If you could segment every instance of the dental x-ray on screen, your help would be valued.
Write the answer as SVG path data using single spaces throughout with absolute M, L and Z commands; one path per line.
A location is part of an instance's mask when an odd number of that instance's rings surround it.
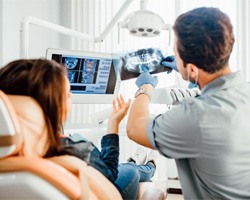
M 50 60 L 54 60 L 59 63 L 63 64 L 67 67 L 68 77 L 71 86 L 72 98 L 72 102 L 75 103 L 91 104 L 112 103 L 112 101 L 118 93 L 120 84 L 120 78 L 119 73 L 118 66 L 116 66 L 115 58 L 112 54 L 104 53 L 87 52 L 79 51 L 68 51 L 56 49 L 48 49 L 46 53 L 46 58 Z

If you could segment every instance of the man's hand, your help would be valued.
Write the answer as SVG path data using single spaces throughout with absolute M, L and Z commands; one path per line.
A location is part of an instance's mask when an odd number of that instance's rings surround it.
M 158 77 L 156 76 L 149 75 L 151 74 L 148 72 L 144 72 L 140 74 L 137 79 L 136 82 L 135 82 L 138 87 L 140 87 L 145 84 L 150 84 L 155 88 L 158 83 Z
M 165 67 L 171 68 L 172 69 L 171 71 L 166 72 L 168 73 L 168 74 L 172 72 L 172 71 L 173 70 L 177 71 L 175 72 L 180 72 L 178 71 L 177 62 L 176 64 L 175 56 L 171 55 L 173 56 L 168 56 L 161 61 L 161 65 Z M 189 89 L 196 88 L 198 88 L 198 85 L 194 83 L 190 82 L 188 86 Z
M 171 71 L 174 70 L 176 71 L 179 72 L 177 66 L 176 59 L 175 61 L 175 57 L 173 54 L 172 56 L 168 56 L 161 61 L 161 65 L 165 67 L 171 68 L 172 70 L 170 71 L 167 72 L 169 73 L 173 72 Z

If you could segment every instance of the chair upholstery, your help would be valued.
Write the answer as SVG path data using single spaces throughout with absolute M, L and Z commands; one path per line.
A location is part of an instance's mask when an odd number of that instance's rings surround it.
M 0 160 L 0 175 L 1 179 L 0 186 L 0 199 L 25 199 L 29 198 L 36 199 L 50 199 L 54 198 L 63 199 L 67 199 L 67 197 L 71 199 L 79 199 L 81 192 L 80 182 L 76 177 L 66 170 L 50 161 L 42 158 L 36 157 L 31 157 L 15 156 Z M 11 192 L 14 190 L 16 192 Z
M 20 129 L 19 125 L 14 109 L 9 101 L 8 97 L 1 91 L 0 92 L 0 120 L 1 124 L 0 129 L 0 138 L 1 136 L 0 143 L 0 158 L 10 156 L 8 155 L 15 154 L 20 147 L 21 141 Z
M 47 136 L 45 121 L 40 107 L 36 101 L 30 97 L 11 95 L 6 95 L 0 90 L 0 180 L 0 199 L 89 199 L 122 199 L 120 194 L 113 184 L 106 179 L 100 172 L 89 166 L 83 161 L 75 157 L 69 156 L 56 157 L 49 159 L 42 158 L 46 150 Z
M 85 199 L 98 200 L 103 199 L 118 200 L 122 198 L 115 186 L 98 171 L 85 163 L 85 162 L 75 157 L 66 155 L 54 157 L 48 159 L 42 158 L 48 148 L 47 145 L 48 135 L 42 110 L 38 103 L 30 97 L 14 95 L 7 95 L 0 91 L 0 181 L 0 199 Z M 140 183 L 138 199 L 164 199 L 165 197 L 163 192 L 154 188 L 152 190 L 148 189 L 154 185 L 151 183 L 146 184 Z

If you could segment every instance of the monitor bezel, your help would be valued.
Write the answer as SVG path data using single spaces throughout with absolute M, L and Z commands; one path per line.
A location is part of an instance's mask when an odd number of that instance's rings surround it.
M 112 94 L 78 94 L 72 93 L 72 103 L 75 104 L 112 104 L 113 99 L 118 95 L 120 87 L 121 79 L 120 81 L 119 71 L 120 70 L 115 68 L 116 78 L 114 93 Z M 52 55 L 55 54 L 60 54 L 64 56 L 70 56 L 81 57 L 101 58 L 114 59 L 115 55 L 111 53 L 94 52 L 86 51 L 66 50 L 49 48 L 46 51 L 46 59 L 51 60 L 52 60 Z

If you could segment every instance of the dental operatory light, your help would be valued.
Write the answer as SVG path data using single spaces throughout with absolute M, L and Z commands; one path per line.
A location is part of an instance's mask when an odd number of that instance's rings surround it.
M 168 30 L 169 32 L 169 42 L 170 40 L 171 27 L 169 24 L 165 24 L 164 20 L 157 14 L 146 9 L 147 4 L 147 0 L 140 0 L 140 5 L 141 9 L 130 14 L 125 18 L 123 22 L 119 22 L 118 25 L 118 33 L 120 36 L 120 28 L 124 28 L 128 29 L 130 35 L 141 37 L 152 37 L 159 36 L 162 30 Z

